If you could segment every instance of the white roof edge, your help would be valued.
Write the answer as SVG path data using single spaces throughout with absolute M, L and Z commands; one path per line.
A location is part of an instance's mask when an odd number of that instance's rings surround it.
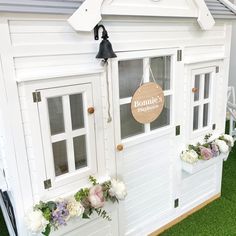
M 1 12 L 5 12 L 30 13 L 38 13 L 55 14 L 59 14 L 70 15 L 76 11 L 81 5 L 85 0 L 31 0 L 0 0 L 0 14 Z M 232 4 L 229 0 L 209 0 L 211 1 L 215 1 L 225 6 L 232 15 L 230 17 L 229 14 L 224 14 L 224 12 L 221 12 L 221 14 L 216 13 L 216 14 L 210 10 L 211 14 L 216 18 L 230 18 L 235 19 L 236 17 L 236 6 Z M 172 16 L 175 17 L 181 17 L 176 14 Z M 207 2 L 207 0 L 204 1 Z M 162 16 L 161 14 L 160 17 Z
M 228 0 L 219 0 L 219 1 L 232 11 L 232 12 L 236 14 L 236 5 L 235 5 Z
M 25 1 L 19 0 L 0 0 L 0 13 L 3 12 L 32 13 L 36 13 L 57 14 L 65 14 L 69 15 L 73 13 L 76 9 L 78 9 L 84 0 L 46 0 L 48 1 L 42 0 L 23 0 Z

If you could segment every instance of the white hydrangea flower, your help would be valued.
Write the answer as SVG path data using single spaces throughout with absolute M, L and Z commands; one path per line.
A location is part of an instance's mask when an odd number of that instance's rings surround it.
M 224 134 L 223 137 L 223 139 L 227 141 L 229 146 L 232 147 L 234 146 L 234 140 L 232 136 L 227 134 Z
M 121 181 L 113 179 L 111 181 L 111 187 L 109 191 L 109 192 L 111 196 L 115 196 L 120 200 L 124 200 L 127 195 L 127 192 L 125 184 Z
M 27 227 L 32 233 L 36 234 L 42 232 L 44 232 L 46 227 L 49 222 L 44 218 L 43 213 L 39 210 L 35 210 L 35 212 L 32 208 L 32 210 L 28 211 L 27 215 L 25 217 L 25 222 Z
M 188 150 L 184 151 L 181 155 L 181 159 L 186 162 L 192 164 L 197 162 L 198 160 L 198 154 L 193 150 Z
M 225 141 L 217 139 L 216 141 L 215 139 L 215 142 L 219 148 L 220 152 L 223 153 L 228 153 L 229 151 L 229 147 L 226 143 Z
M 72 197 L 68 199 L 68 201 L 67 208 L 69 212 L 69 216 L 70 218 L 77 217 L 81 216 L 84 212 L 84 208 L 82 204 L 81 203 L 76 201 L 74 197 Z

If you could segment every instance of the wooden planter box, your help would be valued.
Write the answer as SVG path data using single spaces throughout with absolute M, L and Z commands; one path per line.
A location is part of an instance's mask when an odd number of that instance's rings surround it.
M 196 163 L 192 164 L 182 161 L 182 169 L 188 173 L 193 174 L 202 170 L 218 162 L 223 160 L 227 160 L 229 153 L 225 154 L 222 154 L 217 157 L 213 158 L 209 160 L 200 160 Z

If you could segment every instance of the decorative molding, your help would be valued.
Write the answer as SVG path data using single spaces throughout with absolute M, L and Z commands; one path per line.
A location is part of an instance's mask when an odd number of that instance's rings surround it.
M 68 21 L 73 28 L 77 31 L 92 31 L 95 26 L 102 20 L 101 11 L 101 7 L 103 3 L 104 0 L 95 0 L 97 1 L 91 0 L 86 0 L 74 13 L 68 20 Z
M 210 30 L 215 25 L 215 21 L 208 8 L 205 1 L 203 0 L 195 0 L 196 5 L 197 3 L 198 9 L 198 18 L 197 20 L 202 30 Z

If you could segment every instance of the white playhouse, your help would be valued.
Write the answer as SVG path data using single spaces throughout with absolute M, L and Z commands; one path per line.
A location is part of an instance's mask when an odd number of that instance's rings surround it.
M 220 196 L 221 187 L 223 159 L 227 159 L 228 152 L 223 145 L 228 144 L 227 138 L 218 138 L 224 133 L 226 109 L 232 21 L 236 17 L 236 13 L 230 2 L 225 0 L 32 0 L 0 0 L 0 7 L 0 204 L 11 236 L 26 236 L 37 230 L 49 235 L 48 223 L 52 224 L 50 235 L 87 236 L 136 236 L 157 235 L 169 226 Z M 71 196 L 76 196 L 76 201 L 69 200 L 72 209 L 62 204 Z M 209 145 L 214 148 L 216 155 L 209 152 Z M 111 177 L 125 182 L 112 182 Z M 59 221 L 59 213 L 62 218 L 67 222 Z M 207 158 L 198 161 L 199 156 Z M 82 218 L 86 213 L 89 219 Z M 186 151 L 192 143 L 191 150 Z M 196 155 L 198 149 L 201 153 Z

